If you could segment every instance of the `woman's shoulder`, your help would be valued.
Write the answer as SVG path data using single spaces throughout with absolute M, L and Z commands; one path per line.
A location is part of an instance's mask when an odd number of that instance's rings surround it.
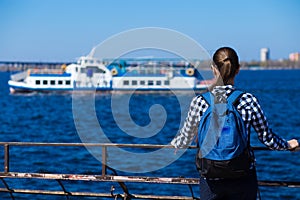
M 239 100 L 239 106 L 246 107 L 250 106 L 251 108 L 253 105 L 256 106 L 258 105 L 258 100 L 255 95 L 249 92 L 244 92 L 241 96 Z
M 236 91 L 240 92 L 241 93 L 240 98 L 240 99 L 247 100 L 251 100 L 256 99 L 255 95 L 250 92 L 243 90 L 239 88 L 233 88 L 230 93 L 231 94 Z
M 250 100 L 257 101 L 257 97 L 253 94 L 249 92 L 244 92 L 242 96 L 242 97 L 245 101 L 246 99 Z
M 201 95 L 203 94 L 199 94 L 199 95 L 194 96 L 192 100 L 192 103 L 197 104 L 198 104 L 205 100 L 203 96 Z
M 206 108 L 208 104 L 207 100 L 203 97 L 203 94 L 199 94 L 199 95 L 194 96 L 191 102 L 191 105 L 189 106 L 193 107 L 197 107 L 201 109 L 204 108 Z

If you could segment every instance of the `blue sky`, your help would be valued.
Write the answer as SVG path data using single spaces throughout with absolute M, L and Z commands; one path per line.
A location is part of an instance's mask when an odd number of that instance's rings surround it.
M 272 59 L 288 58 L 289 53 L 300 52 L 300 1 L 296 0 L 228 0 L 224 1 L 210 0 L 192 0 L 188 1 L 166 0 L 74 0 L 67 1 L 60 0 L 0 0 L 0 60 L 19 61 L 74 61 L 77 57 L 88 54 L 92 48 L 111 36 L 130 29 L 146 27 L 159 27 L 172 29 L 187 35 L 195 40 L 211 53 L 221 46 L 230 46 L 235 48 L 239 53 L 241 60 L 259 60 L 259 50 L 263 47 L 270 48 Z

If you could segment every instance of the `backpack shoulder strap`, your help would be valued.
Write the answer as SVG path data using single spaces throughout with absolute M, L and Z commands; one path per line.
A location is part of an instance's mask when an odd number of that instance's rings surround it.
M 228 100 L 228 103 L 232 103 L 230 104 L 234 106 L 232 107 L 236 106 L 237 101 L 241 98 L 244 93 L 245 95 L 245 92 L 243 91 L 238 90 L 234 90 L 230 95 L 227 100 Z M 249 149 L 251 148 L 250 141 L 250 134 L 248 134 L 247 139 L 247 145 Z
M 202 94 L 201 95 L 208 104 L 210 107 L 211 103 L 212 101 L 213 103 L 214 96 L 210 93 L 212 92 L 206 92 Z
M 227 99 L 228 103 L 232 104 L 233 106 L 236 102 L 236 101 L 240 99 L 240 98 L 245 92 L 238 90 L 234 90 Z

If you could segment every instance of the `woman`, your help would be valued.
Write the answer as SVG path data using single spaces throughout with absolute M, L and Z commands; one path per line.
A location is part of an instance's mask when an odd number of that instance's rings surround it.
M 258 135 L 259 140 L 269 148 L 275 150 L 292 150 L 299 146 L 298 141 L 294 139 L 287 141 L 273 133 L 269 126 L 264 114 L 257 99 L 251 93 L 244 93 L 237 101 L 236 107 L 242 118 L 248 131 L 247 134 L 249 135 L 251 126 L 254 128 Z M 222 199 L 236 199 L 240 200 L 244 199 L 255 200 L 257 195 L 258 188 L 257 183 L 255 167 L 253 168 L 248 175 L 242 178 L 234 179 L 215 178 L 211 179 L 200 176 L 200 194 L 201 200 Z M 222 47 L 215 52 L 213 56 L 213 62 L 212 69 L 217 82 L 210 88 L 210 92 L 215 96 L 215 100 L 220 101 L 226 100 L 229 95 L 235 90 L 234 85 L 235 76 L 238 74 L 240 67 L 238 56 L 236 52 L 231 47 Z M 183 126 L 171 143 L 176 148 L 183 148 L 189 145 L 197 133 L 200 120 L 207 109 L 209 105 L 208 104 L 201 95 L 193 97 L 187 117 Z

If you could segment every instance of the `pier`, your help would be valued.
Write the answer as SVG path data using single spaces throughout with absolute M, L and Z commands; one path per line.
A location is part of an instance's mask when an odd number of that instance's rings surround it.
M 27 61 L 29 62 L 23 61 L 0 61 L 0 71 L 6 71 L 10 72 L 19 71 L 24 71 L 28 69 L 61 69 L 61 66 L 70 64 L 73 62 L 37 62 Z
M 7 71 L 7 72 L 24 71 L 28 69 L 61 69 L 62 66 L 67 65 L 65 66 L 76 62 L 48 62 L 40 61 L 42 62 L 34 61 L 0 61 L 0 72 Z M 270 62 L 268 66 L 260 65 L 260 63 L 255 63 L 241 62 L 242 69 L 295 69 L 299 69 L 300 67 L 300 62 Z M 126 59 L 126 61 L 133 62 L 137 62 L 140 60 L 136 59 Z M 107 59 L 103 62 L 108 63 L 112 62 L 112 59 Z M 195 60 L 194 62 L 195 66 L 199 65 L 199 61 Z M 178 62 L 178 60 L 174 60 L 170 59 L 169 60 Z M 161 61 L 162 60 L 156 59 L 157 61 Z M 208 71 L 211 68 L 207 67 Z M 143 59 L 144 61 L 146 60 L 147 62 L 147 59 Z M 209 63 L 207 66 L 210 66 Z
M 199 185 L 199 177 L 192 178 L 176 177 L 161 177 L 139 176 L 121 176 L 117 174 L 115 170 L 107 166 L 107 156 L 109 155 L 108 148 L 112 148 L 116 147 L 121 148 L 144 148 L 148 149 L 169 148 L 175 148 L 170 145 L 133 144 L 121 144 L 89 143 L 43 143 L 21 142 L 0 142 L 0 146 L 2 146 L 4 154 L 3 157 L 4 170 L 0 173 L 0 177 L 3 187 L 0 186 L 0 192 L 8 193 L 11 199 L 15 199 L 13 194 L 22 193 L 20 194 L 58 195 L 63 196 L 67 199 L 72 196 L 108 198 L 115 199 L 166 199 L 175 199 L 188 200 L 199 199 L 193 192 L 191 185 Z M 102 163 L 101 172 L 98 174 L 68 174 L 48 173 L 14 172 L 10 171 L 10 148 L 14 146 L 23 147 L 54 147 L 99 147 L 102 152 Z M 175 184 L 186 185 L 188 190 L 190 191 L 190 196 L 159 195 L 154 194 L 150 195 L 138 194 L 134 194 L 130 193 L 130 188 L 127 187 L 126 183 L 166 184 Z M 64 181 L 103 182 L 110 182 L 119 184 L 123 191 L 122 193 L 115 193 L 115 189 L 112 185 L 111 190 L 106 193 L 88 192 L 84 191 L 78 192 L 69 191 L 64 185 Z M 13 188 L 7 183 L 7 179 L 33 179 L 37 181 L 50 180 L 55 180 L 62 190 L 46 190 L 41 187 L 41 189 L 35 189 Z M 300 182 L 286 181 L 258 180 L 259 186 L 278 187 L 287 187 L 300 188 Z M 252 147 L 255 151 L 259 150 L 264 151 L 269 149 L 265 147 Z M 197 146 L 190 146 L 189 149 L 196 150 Z M 300 147 L 295 150 L 299 151 Z M 109 170 L 112 173 L 108 173 Z

